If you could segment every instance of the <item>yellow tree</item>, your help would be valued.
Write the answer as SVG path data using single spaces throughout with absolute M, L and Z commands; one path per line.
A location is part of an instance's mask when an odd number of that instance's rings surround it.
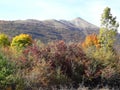
M 32 45 L 32 43 L 33 41 L 31 36 L 27 34 L 21 34 L 19 35 L 14 37 L 12 41 L 11 46 L 12 47 L 20 49 L 26 47 L 30 45 Z
M 96 34 L 93 34 L 86 36 L 85 40 L 82 44 L 83 48 L 87 48 L 93 46 L 97 48 L 100 48 L 100 46 L 98 38 Z

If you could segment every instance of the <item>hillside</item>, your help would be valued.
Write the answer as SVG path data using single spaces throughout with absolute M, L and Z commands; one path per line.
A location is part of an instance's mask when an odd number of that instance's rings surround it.
M 13 36 L 14 36 L 21 33 L 27 33 L 31 35 L 32 35 L 33 38 L 39 39 L 43 42 L 46 42 L 54 40 L 65 40 L 66 42 L 75 41 L 73 42 L 78 41 L 83 41 L 86 35 L 90 34 L 91 33 L 98 33 L 99 28 L 96 26 L 92 24 L 91 24 L 84 20 L 80 18 L 76 18 L 74 19 L 69 21 L 65 20 L 57 20 L 51 19 L 53 20 L 48 20 L 40 21 L 31 19 L 25 20 L 8 21 L 2 21 L 1 19 L 0 24 L 0 32 L 3 32 L 7 34 L 12 37 Z
M 69 21 L 65 20 L 53 20 L 55 19 L 40 21 L 31 19 L 25 20 L 8 21 L 6 21 L 0 20 L 0 32 L 6 33 L 7 34 L 11 37 L 15 36 L 21 33 L 26 33 L 30 34 L 33 38 L 38 39 L 39 39 L 43 42 L 46 43 L 50 41 L 57 40 L 63 40 L 67 42 L 77 42 L 77 41 L 81 42 L 85 39 L 86 35 L 93 33 L 97 33 L 99 32 L 99 28 L 96 26 L 80 18 L 76 18 L 74 19 Z M 120 45 L 120 34 L 117 35 L 117 40 L 115 48 L 116 48 L 118 52 L 119 51 L 118 48 Z

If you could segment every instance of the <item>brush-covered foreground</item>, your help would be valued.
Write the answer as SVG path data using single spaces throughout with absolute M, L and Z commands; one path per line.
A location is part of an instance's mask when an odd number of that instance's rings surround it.
M 66 43 L 63 41 L 57 41 L 46 44 L 43 43 L 38 40 L 32 40 L 31 36 L 27 34 L 22 34 L 18 36 L 14 37 L 12 41 L 9 41 L 7 36 L 3 34 L 1 36 L 0 34 L 0 38 L 2 41 L 0 43 L 0 90 L 46 90 L 44 89 L 51 90 L 61 89 L 64 90 L 82 90 L 82 88 L 86 90 L 91 89 L 99 89 L 107 86 L 108 89 L 112 88 L 116 89 L 120 88 L 120 69 L 119 71 L 120 65 L 119 55 L 116 53 L 115 49 L 114 51 L 110 50 L 105 50 L 105 48 L 100 47 L 97 40 L 97 38 L 93 33 L 93 37 L 89 36 L 88 41 L 83 42 L 82 44 L 78 42 L 79 43 Z M 92 45 L 88 42 L 92 42 L 91 39 L 92 37 L 94 42 Z

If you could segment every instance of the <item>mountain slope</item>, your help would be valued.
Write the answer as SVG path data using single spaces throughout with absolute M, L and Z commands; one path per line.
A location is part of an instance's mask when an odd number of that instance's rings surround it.
M 79 17 L 78 18 L 74 18 L 76 19 L 70 21 L 70 22 L 80 29 L 82 29 L 85 35 L 91 34 L 92 33 L 96 33 L 97 30 L 98 32 L 98 28 L 94 25 L 86 21 Z
M 40 21 L 31 19 L 25 20 L 8 21 L 2 21 L 1 19 L 0 24 L 0 32 L 3 32 L 11 36 L 11 37 L 17 35 L 21 33 L 26 33 L 30 34 L 34 38 L 40 39 L 42 42 L 46 42 L 54 40 L 65 40 L 66 42 L 75 41 L 73 42 L 78 41 L 83 41 L 86 35 L 87 35 L 94 32 L 94 33 L 98 33 L 99 29 L 98 27 L 92 24 L 91 24 L 84 20 L 80 18 L 76 18 L 76 19 L 70 21 L 62 20 L 57 20 L 51 19 L 53 20 L 48 20 Z
M 69 21 L 63 20 L 57 20 L 51 19 L 53 20 L 48 20 L 40 21 L 31 19 L 25 20 L 8 21 L 6 21 L 0 20 L 0 31 L 1 33 L 5 33 L 9 35 L 11 37 L 15 36 L 22 33 L 27 33 L 31 35 L 32 35 L 33 38 L 39 39 L 43 42 L 46 43 L 50 41 L 57 40 L 63 40 L 67 42 L 79 42 L 77 41 L 81 42 L 85 39 L 86 35 L 93 33 L 97 33 L 99 32 L 99 28 L 96 26 L 80 18 L 76 18 L 74 19 Z M 119 50 L 120 44 L 120 33 L 119 35 L 118 33 L 117 38 L 115 45 L 115 49 L 119 52 L 117 53 L 120 53 L 120 48 Z

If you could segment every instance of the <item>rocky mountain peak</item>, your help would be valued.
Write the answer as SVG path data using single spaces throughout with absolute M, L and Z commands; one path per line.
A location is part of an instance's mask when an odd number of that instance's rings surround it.
M 74 19 L 70 21 L 70 22 L 80 28 L 86 29 L 87 28 L 94 28 L 98 27 L 90 23 L 79 17 L 78 17 Z

